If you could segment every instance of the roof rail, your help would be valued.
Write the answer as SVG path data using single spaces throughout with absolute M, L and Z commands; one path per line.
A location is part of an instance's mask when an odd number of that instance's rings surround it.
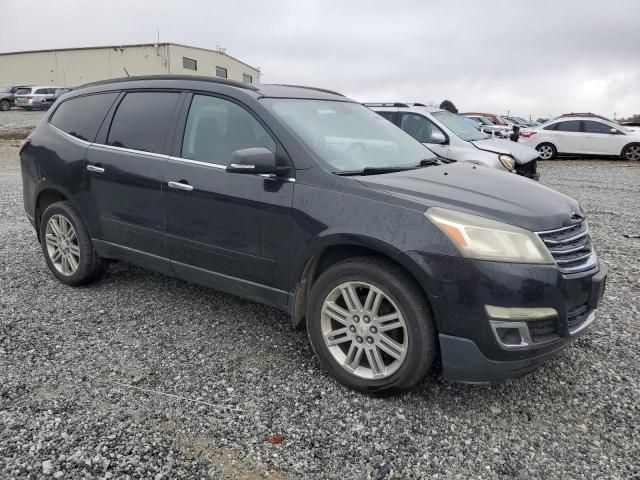
M 344 95 L 338 92 L 322 88 L 313 87 L 309 86 L 296 85 L 286 84 L 264 84 L 267 85 L 280 86 L 304 89 L 317 91 L 325 93 L 332 94 L 344 97 Z
M 426 104 L 415 102 L 417 103 L 413 103 L 413 107 L 414 106 L 426 107 L 427 106 Z
M 221 84 L 255 91 L 259 90 L 255 85 L 229 79 L 206 76 L 188 75 L 172 75 L 148 75 L 124 77 L 102 80 L 85 84 L 75 88 L 81 88 L 104 85 L 114 83 L 122 83 L 132 81 L 165 80 L 182 80 L 197 81 Z
M 405 108 L 409 107 L 409 105 L 405 103 L 396 102 L 382 103 L 376 103 L 366 102 L 361 104 L 368 107 L 392 107 Z

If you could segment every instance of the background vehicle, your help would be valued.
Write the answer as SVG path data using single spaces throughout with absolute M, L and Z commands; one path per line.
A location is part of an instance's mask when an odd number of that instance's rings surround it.
M 481 115 L 465 114 L 460 114 L 465 117 L 476 121 L 481 124 L 480 129 L 483 132 L 488 134 L 492 136 L 496 136 L 500 138 L 508 138 L 512 131 L 512 127 L 505 125 L 500 124 L 496 124 L 489 118 Z
M 448 161 L 481 163 L 493 168 L 503 169 L 537 180 L 539 176 L 536 164 L 538 153 L 534 148 L 524 148 L 518 143 L 491 137 L 466 123 L 470 120 L 439 108 L 412 104 L 396 103 L 389 104 L 381 103 L 365 103 L 364 105 L 370 108 L 408 133 L 426 146 L 440 157 Z
M 536 127 L 540 125 L 540 123 L 534 121 L 530 121 L 525 119 L 521 117 L 513 116 L 503 116 L 504 120 L 505 119 L 511 123 L 517 125 L 521 127 Z
M 24 87 L 19 85 L 4 85 L 0 87 L 0 111 L 7 111 L 15 105 L 15 94 L 17 90 Z
M 441 164 L 427 148 L 371 110 L 339 94 L 325 90 L 277 85 L 257 85 L 213 78 L 165 75 L 111 80 L 88 85 L 64 95 L 24 143 L 20 155 L 25 210 L 36 231 L 46 263 L 55 277 L 69 286 L 93 282 L 104 273 L 107 259 L 118 259 L 274 306 L 290 313 L 295 326 L 306 326 L 312 347 L 325 368 L 340 381 L 360 391 L 381 393 L 410 388 L 422 380 L 440 353 L 445 378 L 458 381 L 493 382 L 531 371 L 584 333 L 593 320 L 604 288 L 606 267 L 599 264 L 581 208 L 573 198 L 515 175 L 466 163 Z
M 595 116 L 579 117 L 567 117 L 563 116 L 553 120 L 537 128 L 521 131 L 520 142 L 536 148 L 540 153 L 540 159 L 552 160 L 558 155 L 578 155 L 621 156 L 628 161 L 635 161 L 640 160 L 640 132 L 630 130 L 616 123 Z
M 55 91 L 63 87 L 39 86 L 34 86 L 30 87 L 23 87 L 18 89 L 15 94 L 15 105 L 26 110 L 44 109 L 51 105 L 45 101 L 55 96 Z
M 54 93 L 51 97 L 47 97 L 42 100 L 42 108 L 47 109 L 51 107 L 58 99 L 59 97 L 72 90 L 68 88 L 57 88 Z

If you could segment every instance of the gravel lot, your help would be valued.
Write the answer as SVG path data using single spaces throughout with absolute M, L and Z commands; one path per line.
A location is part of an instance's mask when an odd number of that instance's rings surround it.
M 287 316 L 276 310 L 123 264 L 114 264 L 106 278 L 92 287 L 75 289 L 59 284 L 47 270 L 32 229 L 23 213 L 16 141 L 0 140 L 0 476 L 4 478 L 171 478 L 393 478 L 640 478 L 640 240 L 623 236 L 640 234 L 640 165 L 613 161 L 560 161 L 541 165 L 543 182 L 577 197 L 590 215 L 594 239 L 610 271 L 606 299 L 590 332 L 541 371 L 504 385 L 490 387 L 447 384 L 437 377 L 428 378 L 416 392 L 384 399 L 369 398 L 338 385 L 318 366 L 304 332 L 291 330 Z M 283 434 L 284 442 L 270 444 L 274 434 Z
M 37 126 L 46 113 L 45 111 L 31 111 L 29 112 L 19 108 L 15 108 L 9 111 L 0 111 L 0 139 L 5 139 L 24 138 Z

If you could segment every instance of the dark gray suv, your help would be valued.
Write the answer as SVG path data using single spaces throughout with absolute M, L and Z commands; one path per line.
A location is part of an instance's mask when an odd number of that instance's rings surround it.
M 312 346 L 325 367 L 340 381 L 361 391 L 382 393 L 409 388 L 417 384 L 440 358 L 444 377 L 453 381 L 496 382 L 531 371 L 587 330 L 603 293 L 606 271 L 593 250 L 584 213 L 574 199 L 526 179 L 493 169 L 462 163 L 443 165 L 423 145 L 369 109 L 337 93 L 305 87 L 248 84 L 200 77 L 163 76 L 130 78 L 89 84 L 63 96 L 25 143 L 20 153 L 26 211 L 36 231 L 48 267 L 60 281 L 75 287 L 101 278 L 110 260 L 121 260 L 274 306 L 289 313 L 295 327 L 306 326 Z

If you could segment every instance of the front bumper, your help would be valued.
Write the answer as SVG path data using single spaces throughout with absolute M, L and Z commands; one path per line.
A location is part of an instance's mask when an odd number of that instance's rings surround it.
M 438 329 L 444 379 L 449 381 L 473 383 L 496 383 L 525 374 L 537 368 L 586 332 L 604 293 L 607 269 L 604 263 L 587 272 L 568 275 L 562 274 L 555 265 L 538 265 L 510 264 L 422 254 L 414 252 L 414 259 L 422 262 L 428 272 L 427 289 Z M 497 337 L 486 309 L 486 305 L 527 309 L 552 308 L 558 313 L 553 319 L 544 319 L 545 325 L 531 324 L 532 334 L 538 335 L 530 345 L 522 348 L 508 348 Z

